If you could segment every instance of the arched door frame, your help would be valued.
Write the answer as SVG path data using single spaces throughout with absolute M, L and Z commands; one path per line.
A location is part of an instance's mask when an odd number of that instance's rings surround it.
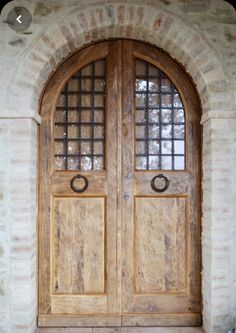
M 186 243 L 185 265 L 186 273 L 191 262 L 191 268 L 186 276 L 186 284 L 182 292 L 183 304 L 189 298 L 188 312 L 184 315 L 176 314 L 175 322 L 190 323 L 197 326 L 201 321 L 201 316 L 199 312 L 200 276 L 200 259 L 198 255 L 200 250 L 200 205 L 199 200 L 201 177 L 199 167 L 201 151 L 199 142 L 201 107 L 194 86 L 179 64 L 172 59 L 168 54 L 149 44 L 140 42 L 116 40 L 100 41 L 85 47 L 66 58 L 50 78 L 42 95 L 41 104 L 41 111 L 43 123 L 40 133 L 39 182 L 40 193 L 39 204 L 44 209 L 40 209 L 39 232 L 40 255 L 39 264 L 40 282 L 39 286 L 40 298 L 40 305 L 39 322 L 41 326 L 54 325 L 57 320 L 57 325 L 68 325 L 72 319 L 69 315 L 65 319 L 58 311 L 58 316 L 51 312 L 51 304 L 57 303 L 57 296 L 51 291 L 50 280 L 52 266 L 50 263 L 53 250 L 49 250 L 49 246 L 55 246 L 51 242 L 52 237 L 49 225 L 53 222 L 46 211 L 54 210 L 50 203 L 50 185 L 40 187 L 40 183 L 50 184 L 50 179 L 54 179 L 52 187 L 57 186 L 59 179 L 54 170 L 50 165 L 53 157 L 52 150 L 53 135 L 51 131 L 53 116 L 56 108 L 56 104 L 62 89 L 74 73 L 90 63 L 107 57 L 106 112 L 108 118 L 108 112 L 113 114 L 107 127 L 116 129 L 116 126 L 127 128 L 128 124 L 133 122 L 134 110 L 132 98 L 128 97 L 133 95 L 134 75 L 133 71 L 135 58 L 141 59 L 155 66 L 167 75 L 178 91 L 182 99 L 185 111 L 186 131 L 186 168 L 180 171 L 174 170 L 168 170 L 171 181 L 175 183 L 173 191 L 167 194 L 174 197 L 176 193 L 184 193 L 190 199 L 186 199 L 186 214 L 190 216 L 189 221 L 186 217 L 185 235 Z M 132 136 L 132 128 L 129 128 L 129 138 L 125 139 L 124 128 L 118 135 L 120 142 L 124 141 L 124 145 L 128 147 L 129 143 L 133 141 Z M 165 319 L 156 317 L 156 325 L 161 325 L 165 322 L 168 327 L 172 322 L 173 315 L 168 316 L 168 306 Z M 149 178 L 154 176 L 159 172 L 165 172 L 166 170 L 153 171 L 149 170 L 146 174 L 144 170 L 142 177 L 146 179 L 145 183 L 149 185 Z M 121 230 L 125 220 L 130 221 L 127 226 L 134 220 L 132 213 L 128 219 L 124 214 L 123 223 L 121 216 L 117 221 L 117 230 Z M 74 175 L 72 170 L 68 171 L 63 170 L 61 182 L 65 181 L 65 187 L 67 188 L 68 179 Z M 139 321 L 140 325 L 148 325 L 148 319 L 138 319 L 138 314 L 133 321 L 126 318 L 126 322 L 130 324 Z M 123 183 L 124 174 L 127 174 L 128 165 L 123 165 L 119 180 L 115 187 L 120 187 L 119 181 Z M 128 155 L 134 155 L 131 147 L 131 152 L 120 156 L 113 155 L 113 160 L 121 161 L 126 159 Z M 115 137 L 114 140 L 114 149 L 110 150 L 110 146 L 107 142 L 107 154 L 113 154 L 116 149 Z M 117 206 L 121 206 L 124 189 L 121 184 L 120 195 Z M 74 318 L 73 323 L 78 326 L 83 325 L 83 320 Z M 102 318 L 96 320 L 93 315 L 94 326 L 100 325 Z M 113 187 L 108 171 L 108 187 Z M 116 275 L 118 280 L 122 270 L 119 266 Z M 114 326 L 119 325 L 119 318 L 113 320 Z M 93 178 L 93 170 L 91 174 L 87 171 L 86 177 Z M 116 88 L 121 82 L 120 76 L 125 87 Z M 190 191 L 184 181 L 195 188 Z M 66 196 L 73 195 L 70 190 L 66 190 Z M 191 253 L 190 243 L 194 253 L 188 257 L 186 253 Z M 130 60 L 124 62 L 120 67 L 121 58 Z M 117 106 L 111 95 L 117 96 Z M 115 52 L 121 53 L 122 57 L 118 58 Z M 118 94 L 126 96 L 122 101 Z M 184 172 L 184 176 L 177 175 L 178 172 Z M 72 305 L 75 309 L 79 299 Z M 117 74 L 118 70 L 124 71 L 121 75 Z M 118 317 L 122 314 L 121 308 L 118 312 Z M 193 164 L 193 154 L 197 160 Z M 120 294 L 119 286 L 114 286 Z M 181 311 L 187 310 L 184 304 Z M 129 78 L 127 84 L 125 79 L 126 75 Z M 192 275 L 191 279 L 187 279 L 188 274 Z M 107 105 L 114 105 L 110 110 Z M 138 177 L 130 174 L 129 178 Z M 52 190 L 52 197 L 57 193 Z M 112 192 L 108 191 L 109 196 L 113 196 Z M 154 193 L 145 194 L 153 197 Z M 124 243 L 129 244 L 129 237 Z M 126 126 L 124 117 L 128 119 Z M 122 151 L 122 147 L 118 147 L 118 151 Z M 49 204 L 41 204 L 46 200 Z M 97 196 L 101 192 L 97 189 Z M 181 295 L 177 295 L 176 302 Z M 188 174 L 189 170 L 191 174 L 190 179 Z M 88 196 L 94 193 L 89 191 Z M 44 221 L 51 220 L 50 224 Z M 193 294 L 196 300 L 192 301 Z M 122 317 L 122 322 L 125 322 L 125 318 Z M 80 171 L 73 170 L 75 174 Z M 111 124 L 116 120 L 117 124 Z M 133 211 L 130 205 L 129 211 Z M 67 304 L 71 304 L 68 298 Z M 117 238 L 118 244 L 121 239 Z M 113 63 L 111 57 L 115 58 Z M 128 89 L 129 94 L 125 95 Z M 130 197 L 134 196 L 130 192 Z M 187 210 L 187 206 L 192 207 Z M 195 227 L 190 227 L 191 223 Z M 119 107 L 120 103 L 124 106 Z M 110 224 L 109 219 L 106 223 Z M 174 175 L 176 171 L 176 180 Z M 112 224 L 116 223 L 114 219 Z M 154 317 L 151 322 L 154 323 Z M 111 218 L 111 214 L 107 213 Z M 143 300 L 145 303 L 145 295 Z

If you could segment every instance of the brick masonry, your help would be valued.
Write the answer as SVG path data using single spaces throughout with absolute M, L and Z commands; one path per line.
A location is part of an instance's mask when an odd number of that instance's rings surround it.
M 36 192 L 37 123 L 41 123 L 38 112 L 40 96 L 49 76 L 69 54 L 89 43 L 110 38 L 132 38 L 152 43 L 165 50 L 185 67 L 197 87 L 202 106 L 203 144 L 203 194 L 202 249 L 203 265 L 202 280 L 204 329 L 208 333 L 224 333 L 236 325 L 236 189 L 236 175 L 235 171 L 236 157 L 236 13 L 230 5 L 222 0 L 157 0 L 143 1 L 67 0 L 31 0 L 18 0 L 17 5 L 21 4 L 30 9 L 34 16 L 34 21 L 26 33 L 16 33 L 3 22 L 10 5 L 3 10 L 0 26 L 0 148 L 1 152 L 0 175 L 0 333 L 34 332 L 36 322 L 37 307 L 36 284 L 37 275 L 36 268 L 37 243 L 36 224 L 37 217 Z

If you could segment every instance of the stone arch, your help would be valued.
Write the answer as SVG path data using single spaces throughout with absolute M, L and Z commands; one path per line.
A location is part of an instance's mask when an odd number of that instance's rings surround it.
M 108 4 L 105 2 L 76 8 L 71 15 L 67 17 L 66 21 L 62 18 L 50 26 L 47 31 L 42 33 L 31 47 L 27 49 L 22 56 L 21 65 L 17 73 L 13 74 L 11 86 L 6 97 L 6 105 L 8 109 L 14 109 L 16 114 L 20 112 L 22 117 L 22 110 L 27 110 L 28 115 L 37 117 L 38 102 L 44 85 L 50 75 L 65 57 L 71 53 L 90 43 L 109 38 L 131 38 L 151 43 L 165 50 L 174 58 L 183 65 L 192 78 L 197 87 L 198 92 L 201 98 L 203 113 L 222 110 L 223 102 L 226 109 L 230 109 L 230 99 L 227 81 L 217 55 L 200 34 L 187 24 L 171 13 L 156 4 L 146 6 L 116 2 Z M 12 103 L 12 92 L 15 96 Z

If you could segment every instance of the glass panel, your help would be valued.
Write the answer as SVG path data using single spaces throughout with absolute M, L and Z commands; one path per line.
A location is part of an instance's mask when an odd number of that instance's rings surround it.
M 155 139 L 153 138 L 159 138 L 159 126 L 157 125 L 152 125 L 150 126 L 149 127 L 149 138 Z
M 98 76 L 104 76 L 105 70 L 105 64 L 104 60 L 100 60 L 102 61 L 97 61 L 95 64 L 95 75 Z
M 175 94 L 174 97 L 174 105 L 175 107 L 179 107 L 182 108 L 183 107 L 179 94 Z
M 81 155 L 90 155 L 92 152 L 91 142 L 87 141 L 89 142 L 86 141 L 85 142 L 81 142 Z
M 79 147 L 78 142 L 74 141 L 68 141 L 68 154 L 78 154 L 79 152 Z
M 81 70 L 78 74 L 80 75 L 81 73 L 81 76 L 91 76 L 93 73 L 93 64 L 90 64 L 88 65 Z
M 81 127 L 81 138 L 87 139 L 85 138 L 91 138 L 92 134 L 92 128 L 91 126 L 83 125 Z
M 136 157 L 136 168 L 139 170 L 146 170 L 147 168 L 147 157 Z
M 160 146 L 159 141 L 155 140 L 151 140 L 153 141 L 149 141 L 149 153 L 152 154 L 159 154 L 160 150 Z
M 150 64 L 146 64 L 148 65 L 148 70 L 149 76 L 158 76 L 159 78 L 159 73 L 160 73 L 158 68 L 157 68 L 154 66 Z
M 172 95 L 168 94 L 163 94 L 162 96 L 161 94 L 162 107 L 172 107 Z
M 59 99 L 58 100 L 57 107 L 65 107 L 66 103 L 66 99 L 65 95 L 60 95 Z
M 183 170 L 185 168 L 184 163 L 184 156 L 176 156 L 174 162 L 175 160 L 174 164 L 175 162 L 175 169 L 178 170 Z
M 174 112 L 174 122 L 177 123 L 184 123 L 184 110 L 182 109 L 175 109 Z
M 157 170 L 159 167 L 159 157 L 157 156 L 150 156 L 149 159 L 149 170 Z
M 146 136 L 145 131 L 146 127 L 144 126 L 136 126 L 136 138 L 145 138 Z
M 77 157 L 69 157 L 68 160 L 68 167 L 67 165 L 68 170 L 71 170 L 78 169 L 79 163 L 79 158 Z
M 174 136 L 175 138 L 179 138 L 184 139 L 184 125 L 175 125 L 174 128 Z
M 105 80 L 105 60 L 100 60 L 87 66 L 80 70 L 72 76 L 64 87 L 58 100 L 57 107 L 54 116 L 54 134 L 55 142 L 54 149 L 55 159 L 54 164 L 56 170 L 104 170 L 104 131 L 105 133 L 104 112 Z
M 136 63 L 136 75 L 144 75 L 145 77 L 147 70 L 147 66 L 145 62 L 143 61 L 137 60 Z
M 66 118 L 66 112 L 62 110 L 56 110 L 55 113 L 55 122 L 64 122 Z
M 87 108 L 91 107 L 91 95 L 89 94 L 82 94 L 81 99 L 81 106 L 84 107 L 89 107 Z
M 146 122 L 146 114 L 145 110 L 137 110 L 136 113 L 136 123 L 141 123 Z
M 149 94 L 149 106 L 151 107 L 155 107 L 155 108 L 159 107 L 159 95 L 157 94 Z
M 104 96 L 102 95 L 95 95 L 94 98 L 94 107 L 99 107 L 103 108 L 104 104 Z
M 147 81 L 143 79 L 136 79 L 136 91 L 146 91 L 147 89 Z
M 149 121 L 152 123 L 159 123 L 159 110 L 157 109 L 151 109 L 151 111 L 150 109 L 148 113 L 149 115 Z
M 96 79 L 95 82 L 95 91 L 99 92 L 103 92 L 104 91 L 105 81 L 102 79 Z
M 161 161 L 162 159 L 162 169 L 165 170 L 171 170 L 172 168 L 172 160 L 171 156 L 162 156 Z
M 162 118 L 162 122 L 165 123 L 167 122 L 168 123 L 172 122 L 171 121 L 172 114 L 172 110 L 168 109 L 162 109 L 161 114 Z
M 104 130 L 103 126 L 96 126 L 98 125 L 94 126 L 94 137 L 97 139 L 103 139 L 104 137 Z
M 170 80 L 166 78 L 162 78 L 161 81 L 161 91 L 164 92 L 171 92 L 172 88 L 171 82 Z
M 91 170 L 92 168 L 92 161 L 91 157 L 85 156 L 87 157 L 81 157 L 81 170 L 87 171 L 85 170 Z
M 148 80 L 149 91 L 153 91 L 158 92 L 160 89 L 160 83 L 159 85 L 160 80 L 159 79 L 151 78 L 150 78 L 149 82 Z
M 185 166 L 185 134 L 185 119 L 183 106 L 178 92 L 176 88 L 169 78 L 159 69 L 152 65 L 142 60 L 136 60 L 135 106 L 136 106 L 135 116 L 136 126 L 136 170 L 182 170 Z
M 184 145 L 184 141 L 174 141 L 174 154 L 184 154 L 185 149 Z
M 92 90 L 92 86 L 93 80 L 91 79 L 82 79 L 81 82 L 81 90 L 84 91 L 90 91 Z
M 65 152 L 66 146 L 64 142 L 55 142 L 55 154 L 64 154 Z
M 54 134 L 55 138 L 61 138 L 61 139 L 66 137 L 66 128 L 63 126 L 61 126 L 55 125 L 54 130 Z
M 144 141 L 138 141 L 136 145 L 136 154 L 145 154 L 146 152 L 146 142 Z
M 65 138 L 67 136 L 67 138 L 72 139 L 72 138 L 75 139 L 78 137 L 79 133 L 79 126 L 73 125 L 69 126 L 67 126 L 68 130 L 67 135 L 65 134 Z
M 70 111 L 68 114 L 68 122 L 78 122 L 79 120 L 79 113 L 76 111 Z
M 99 123 L 103 123 L 104 121 L 104 113 L 100 111 L 94 111 L 94 122 Z
M 92 119 L 92 112 L 90 111 L 81 111 L 81 122 L 86 123 L 90 123 Z
M 94 154 L 99 155 L 103 155 L 104 151 L 104 144 L 101 140 L 101 142 L 94 142 Z
M 146 94 L 136 94 L 136 106 L 138 107 L 142 107 L 142 108 L 146 106 Z
M 66 159 L 65 157 L 61 157 L 55 156 L 55 169 L 58 170 L 64 170 L 66 165 Z
M 172 141 L 166 140 L 168 141 L 162 141 L 161 145 L 162 153 L 163 154 L 171 154 L 172 152 Z
M 101 157 L 94 157 L 94 170 L 102 170 L 103 168 L 103 158 Z
M 68 91 L 71 92 L 76 92 L 78 89 L 78 80 L 72 78 L 72 79 L 68 81 Z
M 78 105 L 78 96 L 76 94 L 72 94 L 67 96 L 68 104 L 69 107 L 74 107 L 75 109 Z
M 162 138 L 171 138 L 172 136 L 172 126 L 170 125 L 162 125 L 162 127 L 161 134 Z

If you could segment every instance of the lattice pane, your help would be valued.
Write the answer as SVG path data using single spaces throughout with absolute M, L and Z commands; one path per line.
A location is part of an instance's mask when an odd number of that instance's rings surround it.
M 57 105 L 54 117 L 54 137 L 55 143 L 54 147 L 55 165 L 55 170 L 103 170 L 104 168 L 105 120 L 104 114 L 105 84 L 105 60 L 100 60 L 88 65 L 73 75 L 66 84 L 60 95 Z
M 179 94 L 176 88 L 168 77 L 159 69 L 147 62 L 136 59 L 135 102 L 136 109 L 135 113 L 136 127 L 135 133 L 136 141 L 136 170 L 183 170 L 185 167 L 185 118 L 183 105 Z

